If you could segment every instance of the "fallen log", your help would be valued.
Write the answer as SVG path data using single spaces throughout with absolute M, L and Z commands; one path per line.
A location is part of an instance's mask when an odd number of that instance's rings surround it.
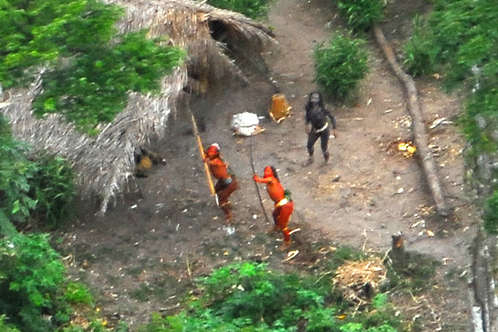
M 441 185 L 434 159 L 427 143 L 427 136 L 425 128 L 423 116 L 420 107 L 417 95 L 417 90 L 414 82 L 410 75 L 406 74 L 397 62 L 395 55 L 391 47 L 386 40 L 381 28 L 377 25 L 374 25 L 374 33 L 378 44 L 382 50 L 392 69 L 405 88 L 408 101 L 408 110 L 412 118 L 412 124 L 415 145 L 417 146 L 419 156 L 424 174 L 429 186 L 438 214 L 444 217 L 448 216 L 450 211 L 447 205 Z

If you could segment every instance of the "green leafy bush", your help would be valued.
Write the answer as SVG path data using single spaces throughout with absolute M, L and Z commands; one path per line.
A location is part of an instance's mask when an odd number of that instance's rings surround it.
M 265 323 L 271 326 L 278 320 L 287 325 L 296 324 L 299 317 L 294 314 L 290 315 L 282 314 L 282 303 L 293 303 L 302 310 L 309 308 L 323 305 L 323 294 L 319 294 L 310 289 L 302 289 L 298 278 L 294 275 L 282 276 L 268 272 L 265 264 L 259 264 L 243 263 L 245 264 L 232 265 L 215 270 L 210 277 L 203 279 L 202 284 L 205 289 L 204 303 L 209 303 L 212 310 L 221 314 L 229 322 L 232 318 L 247 319 L 254 325 L 263 318 Z
M 270 0 L 208 0 L 208 4 L 218 8 L 225 9 L 241 13 L 246 16 L 254 19 L 258 19 L 266 17 Z
M 383 2 L 380 0 L 339 0 L 338 5 L 341 15 L 346 19 L 349 26 L 355 31 L 362 31 L 367 30 L 375 23 L 379 22 L 383 17 Z
M 427 28 L 431 30 L 434 36 L 432 47 L 438 50 L 438 59 L 440 64 L 444 64 L 447 75 L 447 81 L 450 85 L 464 80 L 472 75 L 471 68 L 475 66 L 481 68 L 496 60 L 497 52 L 498 35 L 495 33 L 496 29 L 495 23 L 498 19 L 498 3 L 493 0 L 437 0 L 434 9 L 429 18 Z
M 341 301 L 333 302 L 339 298 L 332 289 L 330 281 L 323 278 L 301 278 L 292 274 L 279 274 L 268 270 L 266 264 L 240 263 L 226 266 L 213 271 L 211 275 L 199 280 L 200 292 L 202 296 L 191 301 L 187 309 L 176 315 L 163 318 L 158 314 L 154 314 L 148 324 L 140 328 L 139 332 L 216 331 L 274 332 L 297 331 L 320 332 L 339 332 L 341 327 L 350 322 L 349 318 L 344 321 L 336 318 L 336 314 L 348 310 L 348 306 Z M 365 331 L 369 328 L 380 328 L 385 325 L 390 327 L 389 320 L 377 325 L 365 325 L 361 322 L 357 324 Z M 372 311 L 384 312 L 383 308 L 379 307 Z
M 364 41 L 360 39 L 353 39 L 343 34 L 339 34 L 334 37 L 326 44 L 322 43 L 316 46 L 314 50 L 315 70 L 315 80 L 324 91 L 327 94 L 339 99 L 343 100 L 347 98 L 357 86 L 360 80 L 365 77 L 368 70 L 367 61 L 368 57 L 364 47 Z
M 12 326 L 6 323 L 5 324 L 6 316 L 4 315 L 0 315 L 0 331 L 5 332 L 20 332 L 19 330 Z
M 404 56 L 403 63 L 405 70 L 414 77 L 428 74 L 433 72 L 438 50 L 432 47 L 431 37 L 432 38 L 430 30 L 426 28 L 422 17 L 416 16 L 413 22 L 413 31 L 411 37 L 404 46 L 403 52 Z
M 498 191 L 495 191 L 491 197 L 485 203 L 483 219 L 484 219 L 484 227 L 487 232 L 494 235 L 498 234 Z
M 70 215 L 71 204 L 75 196 L 72 168 L 64 159 L 53 155 L 41 154 L 34 161 L 27 158 L 29 152 L 27 146 L 12 138 L 8 124 L 4 118 L 0 115 L 0 153 L 3 157 L 0 162 L 0 209 L 9 220 L 15 223 L 23 222 L 30 218 L 36 219 L 39 223 L 54 227 L 58 225 Z
M 74 183 L 74 175 L 72 169 L 67 161 L 63 158 L 54 155 L 46 154 L 42 154 L 36 158 L 34 162 L 36 166 L 36 171 L 29 183 L 31 188 L 30 195 L 37 203 L 32 215 L 39 223 L 53 227 L 59 226 L 63 222 L 71 215 L 72 208 L 72 204 L 76 194 Z
M 5 51 L 0 53 L 0 81 L 6 89 L 16 85 L 24 85 L 32 80 L 32 73 L 37 66 L 48 66 L 43 76 L 43 88 L 33 104 L 36 115 L 42 116 L 48 113 L 62 113 L 68 121 L 72 122 L 80 129 L 90 134 L 96 134 L 96 127 L 99 123 L 111 121 L 127 105 L 127 95 L 128 91 L 147 92 L 158 91 L 160 78 L 177 66 L 185 54 L 177 48 L 159 46 L 158 40 L 148 40 L 144 31 L 115 37 L 114 25 L 124 12 L 121 8 L 94 0 L 57 0 L 51 1 L 33 0 L 31 1 L 0 1 L 0 44 L 5 46 Z
M 392 305 L 393 304 L 388 303 L 387 295 L 383 293 L 379 293 L 372 299 L 372 309 L 367 311 L 360 312 L 355 320 L 362 324 L 363 329 L 359 331 L 378 332 L 394 332 L 403 330 L 403 328 L 400 320 L 396 318 L 396 311 Z
M 98 318 L 94 318 L 89 321 L 85 326 L 78 325 L 74 325 L 66 326 L 57 330 L 59 332 L 112 332 L 110 331 L 117 332 L 128 332 L 129 330 L 128 326 L 125 323 L 121 322 L 114 328 L 109 328 L 105 320 Z
M 466 112 L 460 122 L 463 127 L 464 131 L 469 142 L 472 146 L 471 152 L 477 156 L 480 152 L 486 152 L 491 153 L 498 150 L 498 142 L 492 139 L 492 130 L 498 128 L 498 115 L 496 111 L 498 108 L 498 89 L 495 85 L 481 88 L 470 95 L 466 104 Z M 486 128 L 480 128 L 477 119 L 480 117 L 487 122 Z
M 69 282 L 66 287 L 66 290 L 64 296 L 66 300 L 70 303 L 75 304 L 85 304 L 93 307 L 94 302 L 93 297 L 88 288 L 83 284 L 76 282 Z
M 340 328 L 340 332 L 397 332 L 397 330 L 391 326 L 387 324 L 382 325 L 378 327 L 373 327 L 366 329 L 364 327 L 361 323 L 348 323 Z
M 29 195 L 30 189 L 30 184 L 37 170 L 34 163 L 27 159 L 26 154 L 28 150 L 27 146 L 16 140 L 11 135 L 9 125 L 4 117 L 0 114 L 0 154 L 3 158 L 0 158 L 0 209 L 7 218 L 13 222 L 19 222 L 25 220 L 36 206 L 36 201 Z
M 419 18 L 414 21 L 414 34 L 405 48 L 405 53 L 404 57 L 409 71 L 414 70 L 411 74 L 418 74 L 425 63 L 430 69 L 439 70 L 445 73 L 447 84 L 451 87 L 462 81 L 473 77 L 472 68 L 482 68 L 483 72 L 496 73 L 496 68 L 490 70 L 489 66 L 496 67 L 496 63 L 498 37 L 496 33 L 495 23 L 498 19 L 498 4 L 492 0 L 436 0 L 433 10 L 424 24 Z
M 62 316 L 68 310 L 58 299 L 58 294 L 62 287 L 65 279 L 64 268 L 59 256 L 50 246 L 47 235 L 42 234 L 25 236 L 20 234 L 9 238 L 0 239 L 0 312 L 7 314 L 15 325 L 23 331 L 43 332 L 52 331 L 57 322 L 43 317 L 47 315 Z
M 94 301 L 92 296 L 84 284 L 73 282 L 67 282 L 65 270 L 59 255 L 49 244 L 49 238 L 47 234 L 35 234 L 29 235 L 18 234 L 0 239 L 0 312 L 7 315 L 9 324 L 6 325 L 4 317 L 0 317 L 0 331 L 4 331 L 3 327 L 16 328 L 21 331 L 40 332 L 63 331 L 107 331 L 102 319 L 96 316 L 95 311 L 86 309 L 93 307 Z M 86 315 L 91 324 L 88 328 L 74 325 L 67 326 L 74 309 L 70 306 L 76 304 L 81 316 Z M 120 324 L 116 331 L 126 331 L 125 324 Z M 14 329 L 10 332 L 18 331 Z

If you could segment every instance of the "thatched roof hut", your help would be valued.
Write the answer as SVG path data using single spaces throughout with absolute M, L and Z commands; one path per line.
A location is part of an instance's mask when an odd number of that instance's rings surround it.
M 78 176 L 79 186 L 84 197 L 98 193 L 101 199 L 100 212 L 105 213 L 111 200 L 124 190 L 127 184 L 134 181 L 134 151 L 139 147 L 149 144 L 152 139 L 163 135 L 170 114 L 176 112 L 177 101 L 185 88 L 205 91 L 210 81 L 225 78 L 235 78 L 245 81 L 246 79 L 234 62 L 223 52 L 226 45 L 218 40 L 225 40 L 250 46 L 252 50 L 261 50 L 266 43 L 272 41 L 271 33 L 268 29 L 241 15 L 188 0 L 181 1 L 175 0 L 149 1 L 141 0 L 112 0 L 108 3 L 114 3 L 126 8 L 125 18 L 119 24 L 120 33 L 148 28 L 150 37 L 168 36 L 172 44 L 186 49 L 188 54 L 185 64 L 163 79 L 160 95 L 145 95 L 130 93 L 127 108 L 117 116 L 113 122 L 100 127 L 100 134 L 94 138 L 77 131 L 74 126 L 63 121 L 60 115 L 51 115 L 42 120 L 34 118 L 31 111 L 31 102 L 41 88 L 41 81 L 39 77 L 28 89 L 12 89 L 6 93 L 7 99 L 0 103 L 0 110 L 10 120 L 14 135 L 30 144 L 36 149 L 45 149 L 58 153 L 71 161 Z

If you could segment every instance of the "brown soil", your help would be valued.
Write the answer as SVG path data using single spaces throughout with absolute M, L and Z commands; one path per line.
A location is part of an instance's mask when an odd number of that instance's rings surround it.
M 384 252 L 390 247 L 392 234 L 403 231 L 407 249 L 428 255 L 441 262 L 435 288 L 417 297 L 392 296 L 408 318 L 420 314 L 424 331 L 434 331 L 439 327 L 447 331 L 466 331 L 469 318 L 466 285 L 457 275 L 464 275 L 470 262 L 469 246 L 475 233 L 474 211 L 464 196 L 463 140 L 454 122 L 460 110 L 460 101 L 457 96 L 448 96 L 440 91 L 437 80 L 417 83 L 428 128 L 438 118 L 444 117 L 453 122 L 429 129 L 430 141 L 436 154 L 442 180 L 449 202 L 455 213 L 450 219 L 437 218 L 417 158 L 406 158 L 395 149 L 396 142 L 410 140 L 410 118 L 407 113 L 402 87 L 390 71 L 379 50 L 369 35 L 370 73 L 362 83 L 355 106 L 327 105 L 336 116 L 338 137 L 330 140 L 331 161 L 324 166 L 318 142 L 315 146 L 315 163 L 304 168 L 303 162 L 307 159 L 303 109 L 307 92 L 314 91 L 312 49 L 316 44 L 327 40 L 342 24 L 326 0 L 282 0 L 275 3 L 269 15 L 269 26 L 273 27 L 279 45 L 263 54 L 271 74 L 247 70 L 251 85 L 242 88 L 228 86 L 214 87 L 206 97 L 192 100 L 192 109 L 206 128 L 201 134 L 205 144 L 219 142 L 224 156 L 239 179 L 240 189 L 231 196 L 234 207 L 233 235 L 224 223 L 223 216 L 210 196 L 196 144 L 192 134 L 189 114 L 182 109 L 170 122 L 170 130 L 156 149 L 168 159 L 168 165 L 157 168 L 146 179 L 139 179 L 140 192 L 132 190 L 104 217 L 98 218 L 90 211 L 84 213 L 63 235 L 62 249 L 71 256 L 74 275 L 89 283 L 97 296 L 99 304 L 110 319 L 122 318 L 133 328 L 147 320 L 152 311 L 174 313 L 195 277 L 209 273 L 212 268 L 225 263 L 250 259 L 269 262 L 272 268 L 293 271 L 306 269 L 313 271 L 323 255 L 318 249 L 346 244 L 366 251 Z M 281 243 L 280 234 L 268 235 L 265 231 L 272 226 L 264 220 L 255 192 L 249 160 L 250 138 L 233 137 L 230 127 L 231 115 L 244 111 L 253 112 L 265 117 L 263 124 L 265 132 L 252 138 L 257 172 L 261 173 L 265 165 L 277 166 L 283 185 L 292 191 L 296 209 L 291 224 L 292 228 L 300 227 L 302 231 L 295 234 L 291 250 L 301 250 L 296 258 L 284 263 L 286 253 L 276 249 Z M 424 7 L 424 1 L 397 1 L 390 2 L 384 27 L 387 37 L 396 49 L 407 35 L 409 23 L 415 12 Z M 269 81 L 274 79 L 293 107 L 293 115 L 278 125 L 268 119 L 268 106 L 276 87 Z M 271 213 L 271 203 L 261 186 L 267 212 Z

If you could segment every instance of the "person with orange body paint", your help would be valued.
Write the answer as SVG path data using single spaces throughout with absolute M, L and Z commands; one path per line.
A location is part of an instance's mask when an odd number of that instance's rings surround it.
M 231 204 L 228 197 L 238 188 L 238 183 L 234 175 L 229 172 L 228 164 L 220 157 L 220 148 L 217 143 L 213 143 L 208 148 L 205 153 L 204 161 L 208 164 L 211 173 L 217 180 L 215 187 L 215 191 L 218 197 L 220 207 L 224 212 L 226 220 L 230 222 L 232 218 Z
M 267 186 L 267 191 L 270 197 L 274 202 L 273 218 L 275 225 L 273 230 L 275 231 L 279 230 L 283 233 L 284 239 L 284 248 L 289 246 L 291 241 L 288 225 L 295 205 L 290 197 L 290 192 L 285 190 L 280 182 L 276 169 L 272 166 L 267 166 L 264 170 L 264 177 L 262 178 L 255 174 L 253 176 L 253 181 L 260 183 L 265 183 Z

